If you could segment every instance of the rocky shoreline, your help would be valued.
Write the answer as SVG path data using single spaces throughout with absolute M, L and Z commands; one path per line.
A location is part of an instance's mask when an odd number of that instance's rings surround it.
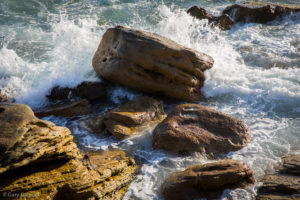
M 266 174 L 262 180 L 255 180 L 254 172 L 243 162 L 226 158 L 228 153 L 242 149 L 251 141 L 251 132 L 245 122 L 214 109 L 196 104 L 201 98 L 201 90 L 205 80 L 204 71 L 211 69 L 214 63 L 213 57 L 183 46 L 169 39 L 151 32 L 120 26 L 107 29 L 93 58 L 93 66 L 96 73 L 103 81 L 99 82 L 84 82 L 74 88 L 54 87 L 48 96 L 52 105 L 33 111 L 26 105 L 14 103 L 5 95 L 0 95 L 0 194 L 5 199 L 53 199 L 57 200 L 72 199 L 123 199 L 128 187 L 138 173 L 138 162 L 124 150 L 112 149 L 101 151 L 89 151 L 78 148 L 69 129 L 65 127 L 60 127 L 51 122 L 42 120 L 36 117 L 54 116 L 69 118 L 88 115 L 82 122 L 93 134 L 113 136 L 120 141 L 133 136 L 141 135 L 153 130 L 152 139 L 152 149 L 161 149 L 171 154 L 183 156 L 192 155 L 196 152 L 209 159 L 218 161 L 189 167 L 184 170 L 173 173 L 166 179 L 161 187 L 162 194 L 166 200 L 212 199 L 220 198 L 225 189 L 231 189 L 251 187 L 258 182 L 262 183 L 257 189 L 257 199 L 300 199 L 300 181 L 299 177 L 300 161 L 299 154 L 283 158 L 283 164 L 275 174 Z M 195 6 L 187 12 L 198 19 L 206 19 L 212 24 L 228 31 L 235 23 L 265 23 L 300 10 L 297 6 L 280 5 L 259 3 L 246 3 L 227 7 L 219 17 L 208 14 L 205 9 Z M 109 100 L 109 89 L 114 83 L 137 91 L 141 96 L 103 113 L 97 111 L 97 104 L 106 105 Z M 161 100 L 163 97 L 175 102 L 171 111 L 167 111 Z

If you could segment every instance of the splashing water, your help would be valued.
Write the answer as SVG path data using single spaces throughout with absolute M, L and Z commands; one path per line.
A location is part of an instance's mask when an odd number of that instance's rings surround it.
M 72 87 L 85 80 L 98 80 L 91 65 L 92 57 L 106 29 L 111 26 L 122 25 L 154 32 L 167 37 L 183 45 L 211 55 L 215 61 L 214 67 L 205 72 L 206 81 L 202 91 L 206 98 L 198 104 L 209 106 L 244 120 L 250 128 L 252 135 L 252 142 L 240 151 L 229 153 L 228 157 L 244 161 L 252 167 L 258 180 L 267 172 L 272 171 L 273 164 L 280 161 L 280 157 L 300 150 L 300 42 L 299 38 L 300 26 L 300 14 L 295 14 L 264 25 L 257 24 L 235 25 L 232 30 L 226 32 L 210 27 L 205 20 L 199 21 L 186 14 L 186 9 L 193 5 L 197 5 L 200 1 L 188 0 L 163 1 L 143 0 L 139 1 L 131 0 L 88 0 L 67 2 L 62 0 L 42 2 L 34 0 L 21 2 L 17 0 L 2 0 L 0 4 L 0 35 L 6 38 L 0 53 L 0 89 L 2 93 L 15 97 L 18 102 L 27 104 L 34 108 L 48 104 L 46 97 L 52 87 L 58 85 Z M 112 137 L 104 138 L 96 136 L 81 128 L 78 122 L 60 118 L 50 117 L 49 119 L 57 124 L 69 127 L 82 146 L 98 149 L 106 149 L 110 147 L 122 148 L 130 152 L 142 164 L 136 180 L 130 186 L 124 199 L 162 199 L 160 188 L 165 178 L 175 171 L 182 170 L 190 165 L 211 162 L 197 154 L 187 157 L 178 157 L 162 151 L 153 151 L 151 144 L 152 133 L 127 139 L 119 142 Z M 224 192 L 222 199 L 254 199 L 256 187 L 246 189 L 228 190 Z M 201 1 L 202 6 L 214 14 L 220 13 L 229 3 L 225 0 L 211 1 Z M 128 90 L 117 88 L 112 91 L 112 102 L 120 104 L 119 98 L 126 96 L 131 99 L 139 95 Z M 286 3 L 300 3 L 293 1 L 276 1 Z M 232 0 L 231 3 L 240 2 Z

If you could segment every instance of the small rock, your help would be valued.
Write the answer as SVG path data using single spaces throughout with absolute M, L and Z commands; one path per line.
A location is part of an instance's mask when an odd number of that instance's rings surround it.
M 138 134 L 147 132 L 155 125 L 163 120 L 166 116 L 163 107 L 160 102 L 152 98 L 148 97 L 140 97 L 130 102 L 125 105 L 111 111 L 104 116 L 103 124 L 104 122 L 106 129 L 118 139 L 123 139 L 130 136 Z
M 188 13 L 192 16 L 200 20 L 204 19 L 208 19 L 209 23 L 215 26 L 218 26 L 220 29 L 225 30 L 230 30 L 232 26 L 234 23 L 229 16 L 230 15 L 224 14 L 218 17 L 212 15 L 207 13 L 207 11 L 203 8 L 199 6 L 193 6 L 186 12 Z
M 300 173 L 300 154 L 298 155 L 294 155 L 283 158 L 283 165 L 282 170 L 281 168 L 282 173 L 289 174 L 298 175 L 299 177 Z
M 233 151 L 235 151 L 245 147 L 250 140 L 250 133 L 246 124 L 242 121 L 208 107 L 195 104 L 182 104 L 175 107 L 165 120 L 160 123 L 154 130 L 152 144 L 155 149 L 163 149 L 177 153 L 188 153 L 199 152 L 209 157 L 213 157 Z
M 254 184 L 255 180 L 253 172 L 247 165 L 239 161 L 233 160 L 224 160 L 216 162 L 200 165 L 192 166 L 181 172 L 176 172 L 167 178 L 162 186 L 163 194 L 166 200 L 185 200 L 206 198 L 209 199 L 218 199 L 222 194 L 225 189 L 244 188 L 250 184 Z
M 189 101 L 193 101 L 199 99 L 201 95 L 200 90 L 204 83 L 204 71 L 211 68 L 214 62 L 213 58 L 207 55 L 185 47 L 165 37 L 149 32 L 118 26 L 114 28 L 109 28 L 103 36 L 100 44 L 93 58 L 93 66 L 98 76 L 113 82 L 127 86 L 138 91 L 164 95 L 168 97 Z
M 71 117 L 80 115 L 84 115 L 92 112 L 92 108 L 91 107 L 86 99 L 81 99 L 83 100 L 78 100 L 70 102 L 59 104 L 54 105 L 40 109 L 35 112 L 35 115 L 39 117 L 43 117 L 52 115 L 62 117 Z

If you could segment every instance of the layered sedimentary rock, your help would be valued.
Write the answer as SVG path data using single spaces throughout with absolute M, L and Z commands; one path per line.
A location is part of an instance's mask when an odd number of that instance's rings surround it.
M 226 189 L 243 188 L 250 184 L 254 184 L 255 180 L 253 172 L 247 165 L 239 161 L 233 160 L 225 160 L 201 165 L 192 166 L 183 171 L 174 173 L 166 179 L 163 185 L 162 190 L 164 196 L 166 200 L 172 200 L 174 199 L 179 200 L 202 199 L 202 198 L 213 199 L 218 199 L 221 195 L 225 188 Z
M 279 168 L 278 173 L 274 174 L 268 174 L 260 181 L 264 184 L 258 189 L 258 193 L 257 200 L 279 200 L 284 199 L 291 200 L 300 199 L 300 175 L 299 171 L 300 167 L 300 155 L 294 155 L 283 158 L 283 165 Z
M 81 154 L 73 140 L 70 132 L 67 128 L 55 126 L 53 123 L 41 120 L 35 117 L 31 109 L 25 105 L 1 103 L 0 107 L 0 190 L 1 198 L 8 199 L 57 199 L 61 200 L 70 199 L 122 199 L 128 185 L 133 179 L 137 166 L 132 158 L 127 156 L 125 152 L 119 150 L 115 150 L 100 152 L 93 152 Z
M 130 136 L 138 134 L 147 132 L 149 130 L 155 125 L 162 121 L 166 116 L 162 104 L 158 101 L 152 98 L 148 97 L 140 97 L 118 108 L 111 111 L 103 117 L 103 122 L 107 130 L 112 134 L 118 139 L 123 139 Z
M 258 23 L 266 23 L 274 20 L 278 17 L 281 17 L 295 12 L 299 12 L 300 10 L 300 6 L 295 5 L 281 4 L 277 4 L 266 2 L 244 2 L 246 3 L 239 4 L 235 4 L 228 7 L 224 10 L 222 14 L 227 14 L 233 19 L 235 23 L 240 22 L 247 23 L 251 22 Z
M 209 157 L 213 157 L 243 148 L 250 140 L 250 133 L 246 124 L 240 120 L 205 106 L 201 106 L 196 104 L 182 104 L 175 107 L 165 120 L 160 123 L 153 131 L 153 139 L 152 144 L 155 149 L 163 149 L 177 153 L 188 153 L 199 152 Z
M 109 28 L 103 36 L 102 40 L 93 58 L 93 66 L 97 74 L 102 77 L 113 82 L 124 85 L 139 91 L 158 94 L 178 99 L 190 101 L 199 99 L 200 95 L 200 90 L 203 85 L 205 77 L 203 72 L 213 66 L 213 59 L 207 55 L 185 47 L 167 38 L 149 32 L 118 26 L 114 28 Z
M 80 115 L 84 115 L 92 112 L 92 108 L 91 107 L 86 99 L 80 99 L 82 100 L 77 100 L 70 102 L 62 103 L 49 106 L 35 111 L 35 115 L 39 117 L 43 117 L 52 115 L 62 117 L 71 117 Z

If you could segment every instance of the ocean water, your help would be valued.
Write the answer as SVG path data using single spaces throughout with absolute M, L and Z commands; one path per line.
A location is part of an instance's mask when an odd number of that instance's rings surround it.
M 35 109 L 49 104 L 46 96 L 55 85 L 72 87 L 85 80 L 95 81 L 99 80 L 93 70 L 91 61 L 103 34 L 107 28 L 117 25 L 122 25 L 154 32 L 172 39 L 181 44 L 211 55 L 215 61 L 214 67 L 205 72 L 206 81 L 202 91 L 205 97 L 199 104 L 209 106 L 244 120 L 248 125 L 252 134 L 252 139 L 248 146 L 236 152 L 228 153 L 228 157 L 246 162 L 254 170 L 258 183 L 254 186 L 246 189 L 226 190 L 220 199 L 254 199 L 259 181 L 265 173 L 272 172 L 274 164 L 280 163 L 280 157 L 293 153 L 300 153 L 300 13 L 285 17 L 264 25 L 252 23 L 235 25 L 232 30 L 225 32 L 209 26 L 205 20 L 199 21 L 186 14 L 186 10 L 193 5 L 200 5 L 213 14 L 218 14 L 228 5 L 242 1 L 234 0 L 227 1 L 223 0 L 107 0 L 0 0 L 0 37 L 4 35 L 4 44 L 0 52 L 0 91 L 15 98 L 17 102 L 27 104 Z M 75 120 L 47 117 L 59 125 L 64 125 L 70 128 L 80 146 L 96 149 L 121 148 L 131 153 L 140 165 L 140 170 L 136 180 L 132 182 L 124 199 L 162 199 L 160 187 L 165 178 L 173 172 L 194 164 L 212 162 L 197 154 L 186 157 L 172 155 L 163 151 L 153 151 L 151 144 L 151 132 L 119 142 L 112 137 L 101 137 L 92 134 L 81 126 L 80 119 Z M 111 101 L 118 105 L 124 97 L 132 99 L 140 94 L 117 86 L 112 92 Z M 300 0 L 279 0 L 271 2 L 300 4 Z

